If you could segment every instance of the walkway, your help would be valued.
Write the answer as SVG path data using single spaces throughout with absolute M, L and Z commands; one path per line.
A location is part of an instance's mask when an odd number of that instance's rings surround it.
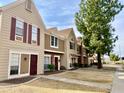
M 33 81 L 41 77 L 39 76 L 27 76 L 29 77 L 18 78 L 9 80 L 1 81 L 0 82 L 0 88 L 8 87 L 12 87 L 17 86 L 19 85 L 28 83 Z
M 84 81 L 72 79 L 63 78 L 51 76 L 40 76 L 43 78 L 50 79 L 51 80 L 62 81 L 62 82 L 74 84 L 85 85 L 93 87 L 95 87 L 103 89 L 111 89 L 111 85 L 107 84 L 103 84 L 99 83 L 91 82 Z
M 114 81 L 113 82 L 112 89 L 111 93 L 124 93 L 124 70 L 121 68 L 119 68 L 117 72 L 115 74 Z

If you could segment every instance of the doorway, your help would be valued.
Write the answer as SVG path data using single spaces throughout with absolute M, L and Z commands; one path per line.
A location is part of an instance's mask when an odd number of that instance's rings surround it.
M 37 73 L 37 60 L 38 56 L 36 55 L 31 55 L 30 68 L 30 75 L 36 75 Z
M 55 57 L 55 70 L 59 71 L 58 70 L 58 61 L 59 61 L 58 57 Z

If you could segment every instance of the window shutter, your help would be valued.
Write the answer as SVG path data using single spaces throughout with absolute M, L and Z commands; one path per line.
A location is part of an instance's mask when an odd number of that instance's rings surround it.
M 40 43 L 40 29 L 38 28 L 37 32 L 38 30 L 37 35 L 37 44 L 39 47 Z
M 31 44 L 32 38 L 32 25 L 29 25 L 28 34 L 28 43 Z
M 27 35 L 27 23 L 24 22 L 24 27 L 23 38 L 23 42 L 26 43 Z
M 14 40 L 13 41 L 15 40 L 15 36 L 16 24 L 16 18 L 12 17 L 11 20 L 11 29 L 10 36 L 10 40 Z

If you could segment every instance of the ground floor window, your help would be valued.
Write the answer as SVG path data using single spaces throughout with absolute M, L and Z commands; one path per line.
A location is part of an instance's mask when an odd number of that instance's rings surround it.
M 70 68 L 71 67 L 73 67 L 74 63 L 78 62 L 76 60 L 76 58 L 71 58 Z
M 47 70 L 48 70 L 48 65 L 51 64 L 51 57 L 49 56 L 45 56 L 44 59 L 44 69 Z
M 10 56 L 10 58 L 9 69 L 10 67 L 9 72 L 10 78 L 14 78 L 23 75 L 21 76 L 25 76 L 29 75 L 30 61 L 30 55 L 28 54 L 15 53 L 11 53 Z
M 19 59 L 20 61 L 19 56 L 21 55 L 14 53 L 12 53 L 11 56 L 10 69 L 10 75 L 18 75 L 19 71 Z

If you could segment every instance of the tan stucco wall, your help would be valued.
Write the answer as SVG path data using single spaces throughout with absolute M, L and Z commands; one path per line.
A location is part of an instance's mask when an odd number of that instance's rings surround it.
M 45 34 L 45 49 L 50 50 L 57 51 L 64 52 L 64 40 L 58 39 L 59 41 L 58 40 L 59 44 L 58 48 L 54 48 L 50 47 L 50 39 L 51 35 Z
M 44 55 L 44 32 L 45 28 L 43 23 L 40 18 L 34 6 L 32 4 L 32 13 L 29 13 L 31 12 L 25 10 L 25 3 L 22 3 L 19 5 L 4 11 L 2 17 L 2 24 L 1 33 L 0 54 L 0 80 L 7 79 L 8 77 L 8 73 L 9 57 L 9 51 L 12 50 L 22 51 L 33 52 L 37 52 L 39 54 L 38 61 L 38 73 L 36 74 L 40 74 L 43 73 L 43 69 Z M 11 41 L 10 38 L 11 21 L 11 17 L 17 17 L 22 19 L 26 22 L 28 23 L 37 25 L 40 29 L 41 31 L 40 40 L 41 38 L 40 42 L 40 46 L 28 44 L 29 43 L 23 43 L 15 41 Z

